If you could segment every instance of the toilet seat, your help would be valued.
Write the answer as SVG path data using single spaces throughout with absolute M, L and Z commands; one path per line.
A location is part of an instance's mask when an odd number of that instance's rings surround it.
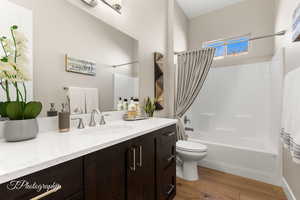
M 181 140 L 176 143 L 176 149 L 178 150 L 190 152 L 207 152 L 207 146 L 199 143 L 189 141 L 185 141 Z

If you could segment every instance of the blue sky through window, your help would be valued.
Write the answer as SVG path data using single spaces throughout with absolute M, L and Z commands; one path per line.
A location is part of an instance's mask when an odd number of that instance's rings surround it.
M 246 52 L 248 52 L 248 48 L 249 38 L 243 37 L 241 38 L 232 40 L 228 40 L 227 43 L 228 43 L 227 48 L 227 55 L 235 55 L 240 54 Z
M 204 48 L 211 47 L 215 47 L 216 49 L 215 58 L 222 58 L 226 56 L 231 56 L 240 55 L 244 53 L 248 53 L 249 47 L 249 37 L 247 36 L 242 36 L 244 37 L 239 37 L 232 39 L 215 41 L 209 42 L 205 42 L 203 45 Z

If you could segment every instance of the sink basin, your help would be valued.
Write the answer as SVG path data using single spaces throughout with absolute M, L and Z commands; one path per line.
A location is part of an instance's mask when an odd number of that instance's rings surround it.
M 86 127 L 85 129 L 79 130 L 77 130 L 81 133 L 86 134 L 111 134 L 120 133 L 133 129 L 133 126 L 122 124 L 106 124 L 108 125 L 104 125 L 95 127 Z

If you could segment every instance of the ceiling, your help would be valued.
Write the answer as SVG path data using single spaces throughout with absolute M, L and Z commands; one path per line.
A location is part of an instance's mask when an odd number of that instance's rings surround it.
M 193 18 L 206 13 L 223 8 L 230 5 L 235 4 L 245 0 L 177 0 L 178 3 L 185 13 L 189 18 Z

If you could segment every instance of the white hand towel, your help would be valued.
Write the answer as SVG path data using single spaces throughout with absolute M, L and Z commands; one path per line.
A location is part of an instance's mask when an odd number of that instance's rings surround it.
M 73 114 L 83 114 L 85 110 L 85 90 L 84 88 L 74 87 L 69 87 L 67 95 L 68 95 L 70 102 L 70 113 Z
M 86 102 L 86 109 L 87 113 L 91 113 L 93 109 L 99 109 L 99 100 L 98 89 L 96 88 L 85 88 Z

